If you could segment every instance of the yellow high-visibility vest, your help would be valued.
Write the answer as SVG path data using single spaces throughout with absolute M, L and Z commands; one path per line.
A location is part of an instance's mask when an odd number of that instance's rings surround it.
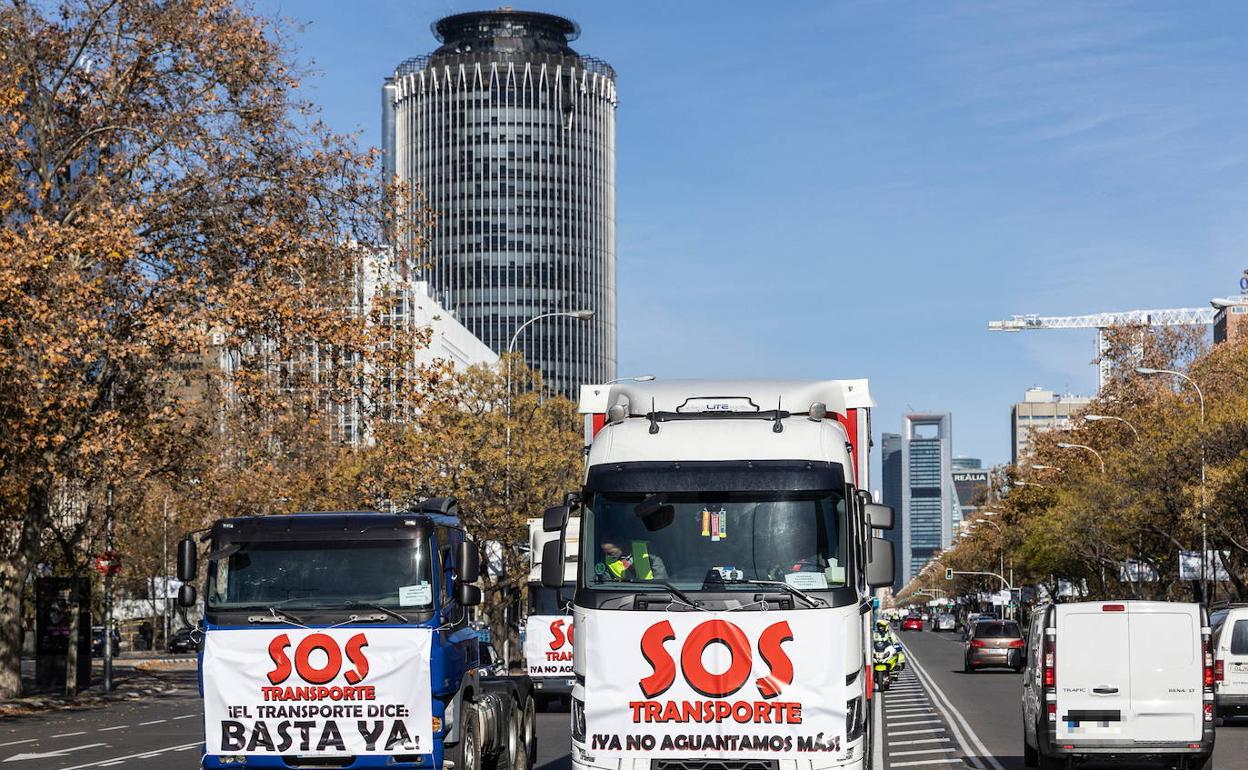
M 624 580 L 626 571 L 632 569 L 636 580 L 650 580 L 654 578 L 653 571 L 646 541 L 632 541 L 632 555 L 623 557 L 609 556 L 605 557 L 605 563 L 608 570 L 617 580 Z

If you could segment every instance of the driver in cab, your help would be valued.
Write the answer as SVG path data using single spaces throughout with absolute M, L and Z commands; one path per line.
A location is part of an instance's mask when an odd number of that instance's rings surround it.
M 666 568 L 662 559 L 650 551 L 649 542 L 642 540 L 629 540 L 618 537 L 604 538 L 600 545 L 602 553 L 603 578 L 610 581 L 629 582 L 655 580 L 666 580 L 668 576 Z

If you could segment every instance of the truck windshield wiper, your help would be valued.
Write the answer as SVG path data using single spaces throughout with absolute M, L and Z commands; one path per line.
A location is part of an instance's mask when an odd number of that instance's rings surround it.
M 812 608 L 829 607 L 828 603 L 823 599 L 819 597 L 813 597 L 806 593 L 782 581 L 773 581 L 742 579 L 727 579 L 722 582 L 726 585 L 740 584 L 760 586 L 776 586 L 781 588 L 787 592 L 802 599 Z
M 266 608 L 270 614 L 268 615 L 261 615 L 249 616 L 248 621 L 254 623 L 279 623 L 284 622 L 299 625 L 305 625 L 304 621 L 300 618 L 284 610 L 278 610 L 275 605 Z
M 379 603 L 348 600 L 342 604 L 345 608 L 360 607 L 365 607 L 377 610 L 404 623 L 410 623 L 409 619 L 405 616 Z M 368 618 L 356 618 L 361 620 Z
M 666 580 L 650 579 L 642 581 L 618 581 L 630 585 L 653 585 L 662 587 L 689 606 L 695 608 L 700 608 L 689 596 Z

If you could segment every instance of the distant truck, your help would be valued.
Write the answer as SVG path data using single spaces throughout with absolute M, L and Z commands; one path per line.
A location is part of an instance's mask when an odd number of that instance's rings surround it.
M 558 537 L 558 533 L 544 533 L 541 519 L 531 519 L 529 523 L 530 557 L 524 649 L 527 671 L 533 686 L 537 707 L 541 709 L 557 702 L 569 702 L 575 678 L 573 621 L 570 605 L 575 588 L 577 565 L 579 527 L 575 524 L 569 526 L 564 544 L 565 562 L 563 587 L 547 588 L 541 584 L 541 558 L 546 543 Z
M 219 519 L 200 539 L 209 541 L 199 662 L 205 733 L 202 767 L 324 767 L 480 770 L 528 770 L 535 755 L 534 698 L 527 677 L 484 676 L 477 633 L 470 625 L 470 608 L 480 603 L 478 549 L 461 528 L 455 499 L 441 497 L 400 513 L 355 512 L 313 513 Z M 196 604 L 197 544 L 190 534 L 178 544 L 179 605 Z
M 590 445 L 583 489 L 545 512 L 542 528 L 555 536 L 544 547 L 541 582 L 552 589 L 566 582 L 562 532 L 578 526 L 580 551 L 573 603 L 576 623 L 571 748 L 572 769 L 705 770 L 728 768 L 871 768 L 872 725 L 871 616 L 873 590 L 894 582 L 892 544 L 874 532 L 892 527 L 892 509 L 869 502 L 867 482 L 870 398 L 866 381 L 679 380 L 602 386 L 593 405 L 582 404 Z

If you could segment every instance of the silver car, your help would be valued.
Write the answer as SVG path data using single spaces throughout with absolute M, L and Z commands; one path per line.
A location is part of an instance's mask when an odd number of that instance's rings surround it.
M 957 623 L 956 618 L 951 614 L 940 614 L 933 625 L 932 630 L 937 631 L 956 631 Z

